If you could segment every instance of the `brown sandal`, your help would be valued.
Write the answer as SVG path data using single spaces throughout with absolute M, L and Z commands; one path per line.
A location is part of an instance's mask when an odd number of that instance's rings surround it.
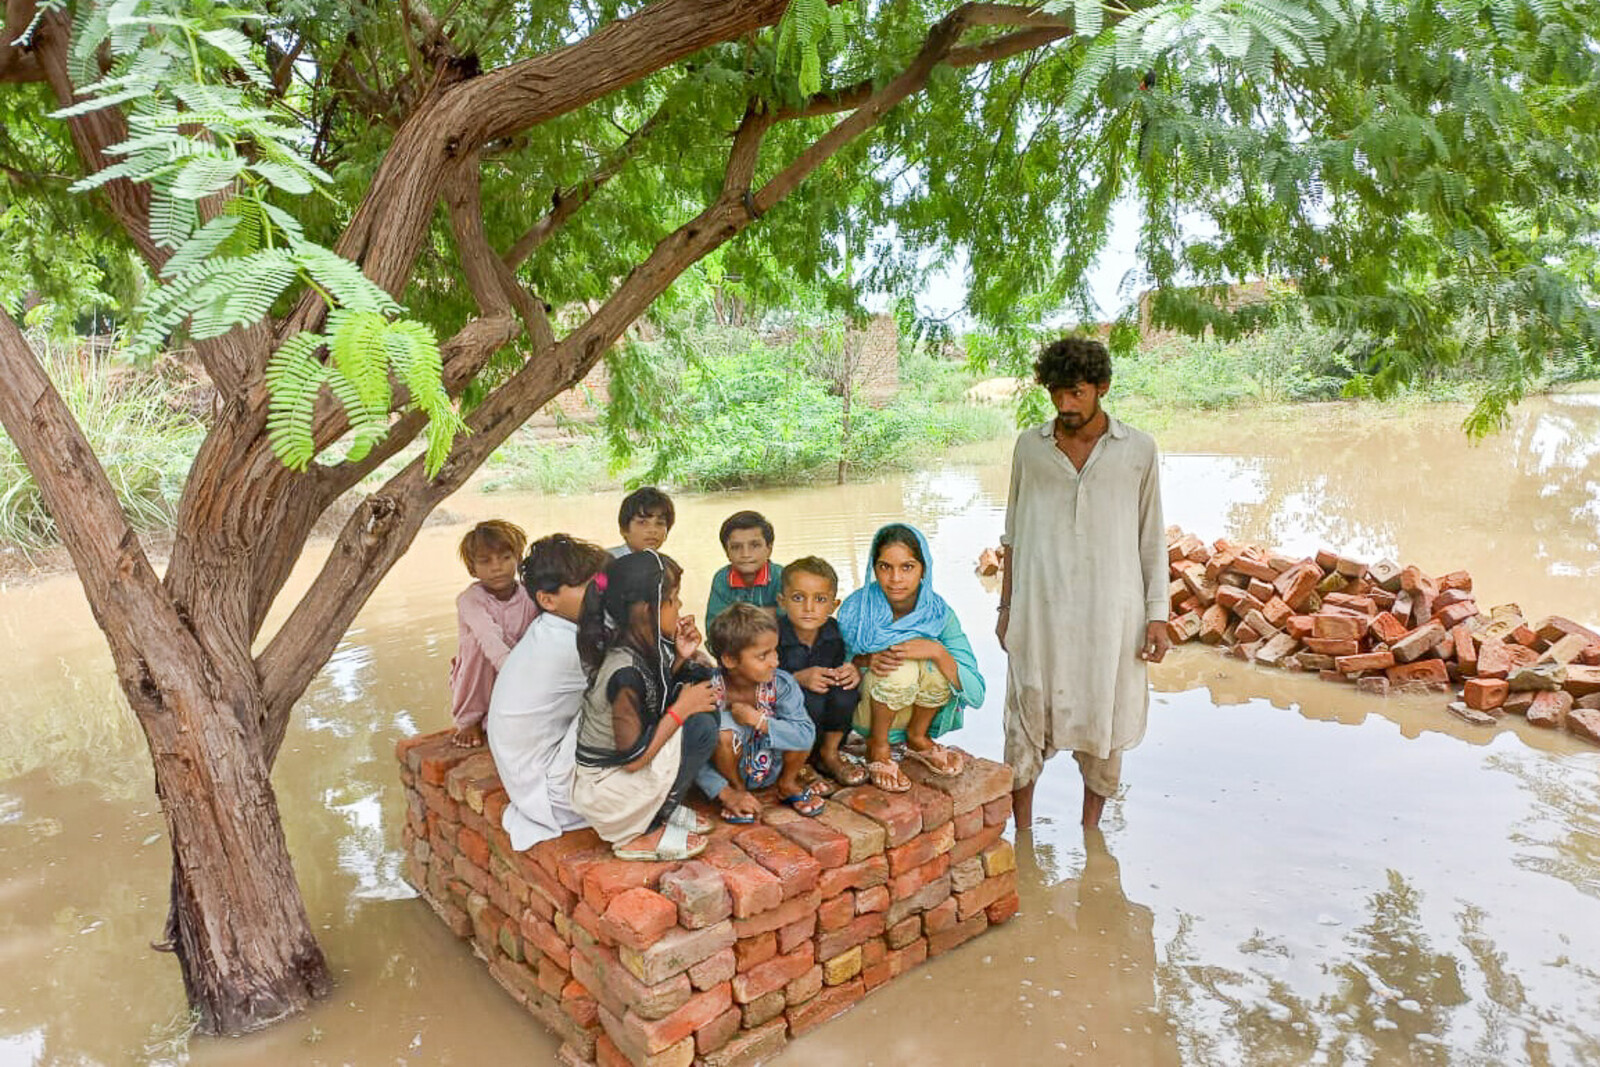
M 832 767 L 819 763 L 817 770 L 823 775 L 842 786 L 851 787 L 867 783 L 869 776 L 861 765 L 854 760 L 841 755 Z
M 905 753 L 907 757 L 915 759 L 935 775 L 941 777 L 958 777 L 964 767 L 960 752 L 935 743 L 930 749 L 920 750 L 907 746 Z
M 886 792 L 901 793 L 909 791 L 911 783 L 894 761 L 890 760 L 868 762 L 865 768 L 872 785 Z

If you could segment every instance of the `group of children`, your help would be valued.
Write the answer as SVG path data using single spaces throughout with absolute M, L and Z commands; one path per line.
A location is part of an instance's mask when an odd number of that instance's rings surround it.
M 892 756 L 895 741 L 936 775 L 960 774 L 960 754 L 933 739 L 961 725 L 963 708 L 982 704 L 985 685 L 956 615 L 932 588 L 928 545 L 918 530 L 897 522 L 878 531 L 871 548 L 872 579 L 840 604 L 837 574 L 825 560 L 811 555 L 781 566 L 771 560 L 774 528 L 756 511 L 737 511 L 718 531 L 729 563 L 715 575 L 705 616 L 709 641 L 680 606 L 681 568 L 660 551 L 675 521 L 669 496 L 648 486 L 625 497 L 617 519 L 624 543 L 609 551 L 561 533 L 541 538 L 528 547 L 522 530 L 498 519 L 480 523 L 464 537 L 459 554 L 475 581 L 458 599 L 460 649 L 451 672 L 457 745 L 489 744 L 509 800 L 504 826 L 518 850 L 588 824 L 624 859 L 685 859 L 704 849 L 711 823 L 684 802 L 692 785 L 719 805 L 721 818 L 732 823 L 754 822 L 762 807 L 754 792 L 774 786 L 777 798 L 804 816 L 818 816 L 833 788 L 865 783 L 898 793 L 911 786 Z M 865 767 L 840 748 L 852 728 L 868 737 Z

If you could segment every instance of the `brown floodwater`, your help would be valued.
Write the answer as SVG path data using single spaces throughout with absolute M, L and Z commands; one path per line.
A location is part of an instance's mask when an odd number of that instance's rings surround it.
M 1124 795 L 1109 807 L 1103 838 L 1075 826 L 1079 784 L 1071 761 L 1052 763 L 1040 785 L 1038 827 L 1018 844 L 1022 911 L 1012 923 L 876 992 L 850 1013 L 791 1045 L 780 1064 L 1600 1064 L 1600 750 L 1512 719 L 1486 729 L 1455 721 L 1436 698 L 1375 699 L 1308 678 L 1258 670 L 1198 648 L 1180 650 L 1154 671 L 1149 737 L 1129 758 Z M 453 596 L 467 582 L 453 549 L 467 521 L 502 514 L 537 532 L 563 530 L 613 543 L 616 498 L 464 494 L 447 503 L 456 520 L 427 528 L 357 621 L 298 709 L 275 779 L 299 878 L 339 987 L 316 1011 L 246 1040 L 190 1039 L 174 962 L 147 949 L 164 921 L 167 847 L 141 737 L 117 694 L 102 640 L 70 576 L 0 591 L 0 644 L 8 648 L 0 697 L 0 1064 L 438 1064 L 550 1062 L 556 1043 L 508 998 L 400 879 L 396 737 L 447 725 L 446 669 L 455 643 Z M 1226 536 L 1474 572 L 1481 602 L 1600 621 L 1600 395 L 1564 395 L 1524 404 L 1507 432 L 1474 447 L 1459 434 L 1460 408 L 1314 408 L 1180 420 L 1161 428 L 1166 518 L 1208 539 Z M 668 550 L 687 566 L 685 600 L 698 610 L 720 556 L 715 526 L 735 508 L 759 507 L 776 523 L 779 560 L 818 551 L 859 582 L 869 534 L 885 520 L 910 519 L 930 535 L 936 584 L 962 615 L 991 687 L 957 741 L 977 753 L 998 757 L 1005 664 L 991 632 L 995 596 L 972 572 L 977 552 L 997 539 L 1005 503 L 1007 444 L 959 452 L 928 470 L 857 485 L 682 497 Z

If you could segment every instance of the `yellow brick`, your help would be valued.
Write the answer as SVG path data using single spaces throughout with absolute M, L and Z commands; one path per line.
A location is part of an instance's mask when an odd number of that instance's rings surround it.
M 823 979 L 825 985 L 832 986 L 841 984 L 856 976 L 862 970 L 862 948 L 858 945 L 823 963 Z
M 1002 840 L 981 854 L 986 877 L 993 877 L 1017 869 L 1014 848 L 1010 842 Z

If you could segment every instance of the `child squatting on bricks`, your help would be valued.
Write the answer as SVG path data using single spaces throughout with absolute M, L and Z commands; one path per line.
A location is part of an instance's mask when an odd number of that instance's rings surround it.
M 710 625 L 710 645 L 719 665 L 712 683 L 718 698 L 720 729 L 715 752 L 695 780 L 703 791 L 722 805 L 722 819 L 735 824 L 752 823 L 762 807 L 751 792 L 777 783 L 780 801 L 806 817 L 817 817 L 825 807 L 823 797 L 801 782 L 814 743 L 815 727 L 806 709 L 801 689 L 792 676 L 778 669 L 778 627 L 768 610 L 738 602 L 725 610 Z

